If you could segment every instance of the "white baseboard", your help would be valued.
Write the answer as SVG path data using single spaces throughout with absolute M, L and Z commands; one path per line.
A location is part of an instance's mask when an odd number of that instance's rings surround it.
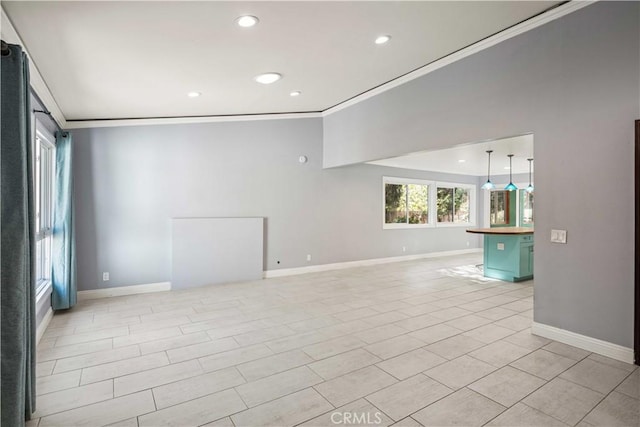
M 634 353 L 633 349 L 572 332 L 544 324 L 533 322 L 531 330 L 533 334 L 586 350 L 604 356 L 630 364 L 634 364 Z
M 447 251 L 401 256 L 372 259 L 308 266 L 296 268 L 273 270 L 268 270 L 263 272 L 263 278 L 269 278 L 279 277 L 309 273 L 345 269 L 364 266 L 368 266 L 421 259 L 477 253 L 482 253 L 482 248 L 467 249 Z M 129 295 L 146 293 L 167 291 L 171 290 L 171 282 L 160 282 L 157 283 L 127 286 L 101 289 L 78 291 L 77 296 L 78 301 Z
M 53 317 L 53 308 L 49 307 L 47 312 L 42 320 L 38 326 L 36 332 L 36 345 L 38 345 L 51 320 Z
M 286 269 L 270 270 L 265 270 L 263 278 L 271 278 L 295 275 L 317 272 L 345 269 L 357 267 L 369 266 L 397 262 L 409 261 L 413 260 L 475 253 L 481 253 L 483 248 L 468 249 L 447 251 L 401 256 L 380 258 L 346 262 L 325 264 Z
M 77 296 L 78 301 L 111 297 L 147 293 L 167 291 L 171 290 L 171 282 L 160 282 L 156 283 L 109 288 L 102 289 L 78 291 Z

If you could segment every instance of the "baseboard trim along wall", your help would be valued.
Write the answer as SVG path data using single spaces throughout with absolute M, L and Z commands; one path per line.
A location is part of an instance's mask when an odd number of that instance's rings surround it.
M 604 356 L 630 364 L 634 364 L 634 356 L 633 349 L 572 332 L 544 324 L 533 322 L 531 330 L 533 334 L 586 350 Z
M 317 265 L 295 268 L 264 271 L 263 277 L 268 278 L 281 277 L 309 273 L 345 269 L 363 266 L 367 266 L 429 258 L 476 253 L 481 253 L 483 248 L 472 248 L 474 249 L 455 250 L 403 256 L 391 257 L 336 263 Z M 160 282 L 155 283 L 90 290 L 78 291 L 77 297 L 79 301 L 137 294 L 168 291 L 171 291 L 171 282 Z M 46 322 L 43 320 L 42 325 Z
M 111 297 L 157 292 L 167 291 L 171 290 L 171 282 L 160 282 L 158 283 L 145 284 L 101 289 L 78 291 L 77 297 L 79 301 Z
M 411 255 L 370 259 L 337 263 L 324 264 L 294 268 L 273 270 L 265 270 L 263 278 L 269 278 L 282 277 L 316 272 L 320 272 L 344 269 L 365 266 L 370 266 L 389 263 L 416 260 L 420 259 L 476 253 L 482 253 L 482 248 L 445 251 Z
M 49 307 L 47 312 L 38 326 L 36 332 L 36 345 L 38 345 L 51 320 L 53 317 L 53 308 Z

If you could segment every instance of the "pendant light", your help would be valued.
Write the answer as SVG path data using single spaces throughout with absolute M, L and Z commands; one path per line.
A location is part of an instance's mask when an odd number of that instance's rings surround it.
M 480 188 L 487 190 L 491 190 L 495 188 L 495 186 L 490 180 L 490 157 L 493 150 L 487 150 L 486 152 L 488 155 L 488 165 L 487 182 Z
M 534 187 L 532 184 L 532 164 L 533 158 L 528 158 L 527 160 L 529 163 L 529 184 L 527 188 L 526 187 L 526 192 L 531 193 L 534 191 Z
M 512 179 L 512 158 L 514 155 L 512 154 L 510 154 L 508 155 L 509 159 L 509 166 L 510 174 L 509 172 L 510 180 L 509 184 L 505 187 L 505 190 L 512 191 L 517 190 L 517 186 L 513 184 Z

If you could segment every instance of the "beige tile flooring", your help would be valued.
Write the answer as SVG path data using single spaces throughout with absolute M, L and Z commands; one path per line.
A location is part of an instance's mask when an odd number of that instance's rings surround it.
M 477 425 L 506 426 L 640 426 L 640 369 L 556 342 L 530 335 L 534 282 L 510 283 L 485 279 L 476 267 L 482 257 L 478 254 L 413 261 L 194 289 L 87 301 L 53 319 L 38 348 L 37 411 L 29 426 L 287 426 L 291 425 L 322 426 L 363 424 L 412 426 Z

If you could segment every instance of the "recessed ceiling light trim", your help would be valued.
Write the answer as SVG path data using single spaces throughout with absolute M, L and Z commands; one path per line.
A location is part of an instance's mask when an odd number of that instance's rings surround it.
M 391 39 L 392 38 L 391 35 L 380 35 L 382 36 L 378 36 L 375 40 L 375 44 L 381 45 L 384 44 L 388 43 Z
M 202 94 L 201 92 L 193 91 L 187 93 L 187 96 L 191 98 L 196 98 L 201 96 Z
M 259 83 L 264 84 L 271 84 L 276 82 L 282 78 L 282 76 L 280 73 L 272 72 L 266 72 L 268 73 L 263 73 L 255 77 L 254 80 Z
M 303 93 L 300 91 L 293 91 L 289 93 L 291 97 L 296 97 L 301 95 Z
M 255 26 L 258 22 L 259 24 L 259 19 L 256 17 L 252 15 L 245 15 L 238 17 L 236 20 L 236 24 L 241 27 L 245 28 L 249 28 Z

